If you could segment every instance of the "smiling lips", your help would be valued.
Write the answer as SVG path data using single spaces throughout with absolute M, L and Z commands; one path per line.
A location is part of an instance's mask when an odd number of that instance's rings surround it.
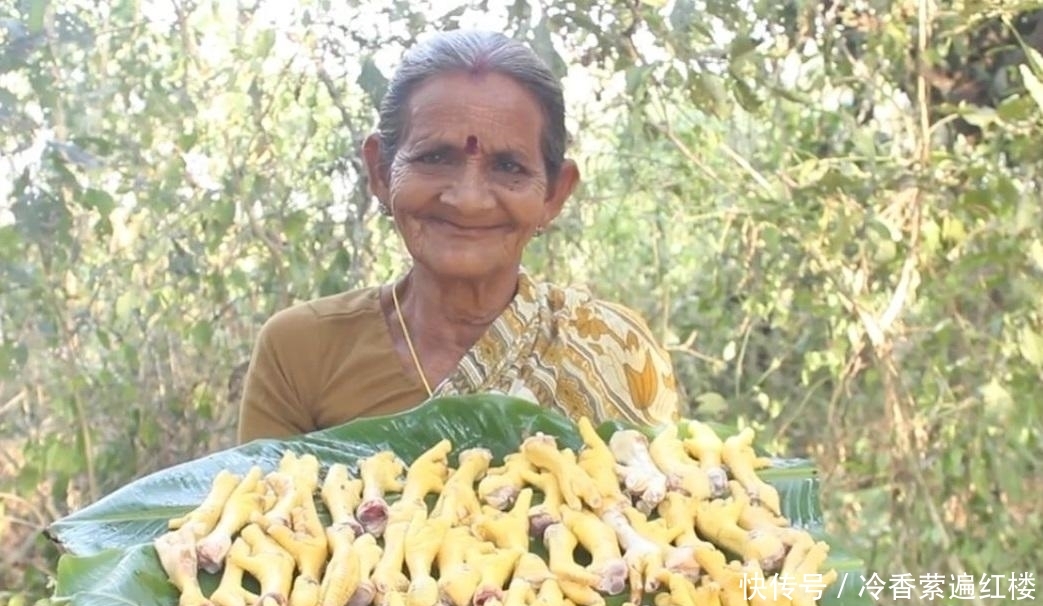
M 502 224 L 486 225 L 465 225 L 442 219 L 433 218 L 429 221 L 438 227 L 462 234 L 477 235 L 484 235 L 505 230 L 507 226 Z

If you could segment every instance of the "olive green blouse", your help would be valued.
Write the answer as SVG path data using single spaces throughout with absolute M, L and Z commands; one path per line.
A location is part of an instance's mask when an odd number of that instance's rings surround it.
M 435 396 L 496 392 L 525 398 L 556 409 L 573 419 L 587 415 L 595 424 L 611 418 L 652 425 L 678 419 L 680 394 L 669 355 L 655 341 L 644 321 L 634 311 L 617 304 L 597 299 L 585 290 L 535 282 L 522 270 L 516 298 L 464 356 L 453 373 L 433 390 Z M 335 426 L 359 417 L 392 414 L 413 408 L 428 398 L 424 387 L 401 367 L 381 310 L 378 287 L 369 287 L 300 303 L 274 314 L 261 328 L 244 383 L 238 434 L 239 443 L 259 438 L 280 438 Z

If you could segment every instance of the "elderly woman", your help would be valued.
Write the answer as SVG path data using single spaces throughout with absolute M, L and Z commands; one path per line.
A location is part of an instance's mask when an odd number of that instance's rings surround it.
M 550 71 L 528 47 L 500 34 L 456 30 L 435 36 L 406 53 L 380 106 L 378 130 L 362 145 L 370 190 L 394 224 L 413 260 L 410 268 L 396 281 L 303 302 L 275 314 L 261 329 L 245 380 L 238 436 L 240 442 L 265 437 L 283 437 L 334 426 L 359 417 L 394 413 L 413 408 L 433 396 L 496 392 L 525 397 L 575 418 L 584 414 L 597 422 L 615 417 L 650 425 L 677 418 L 679 395 L 671 360 L 654 340 L 645 322 L 628 308 L 594 298 L 587 292 L 534 281 L 520 265 L 525 245 L 556 219 L 580 178 L 576 164 L 564 157 L 566 138 L 562 89 Z

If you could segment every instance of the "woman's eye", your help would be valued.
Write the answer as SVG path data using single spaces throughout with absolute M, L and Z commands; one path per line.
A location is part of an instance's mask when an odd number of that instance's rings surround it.
M 446 153 L 438 151 L 421 154 L 415 158 L 415 161 L 426 164 L 442 164 L 447 160 Z
M 516 174 L 524 173 L 524 167 L 517 163 L 511 160 L 498 160 L 495 165 L 495 170 Z

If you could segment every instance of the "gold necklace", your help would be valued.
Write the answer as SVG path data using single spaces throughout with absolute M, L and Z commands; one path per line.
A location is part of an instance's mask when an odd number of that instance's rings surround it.
M 393 301 L 397 317 L 411 355 L 417 371 L 429 397 L 433 395 L 432 390 L 426 378 L 422 367 L 411 340 L 409 332 L 405 324 L 397 296 L 395 285 L 393 283 L 391 288 Z

